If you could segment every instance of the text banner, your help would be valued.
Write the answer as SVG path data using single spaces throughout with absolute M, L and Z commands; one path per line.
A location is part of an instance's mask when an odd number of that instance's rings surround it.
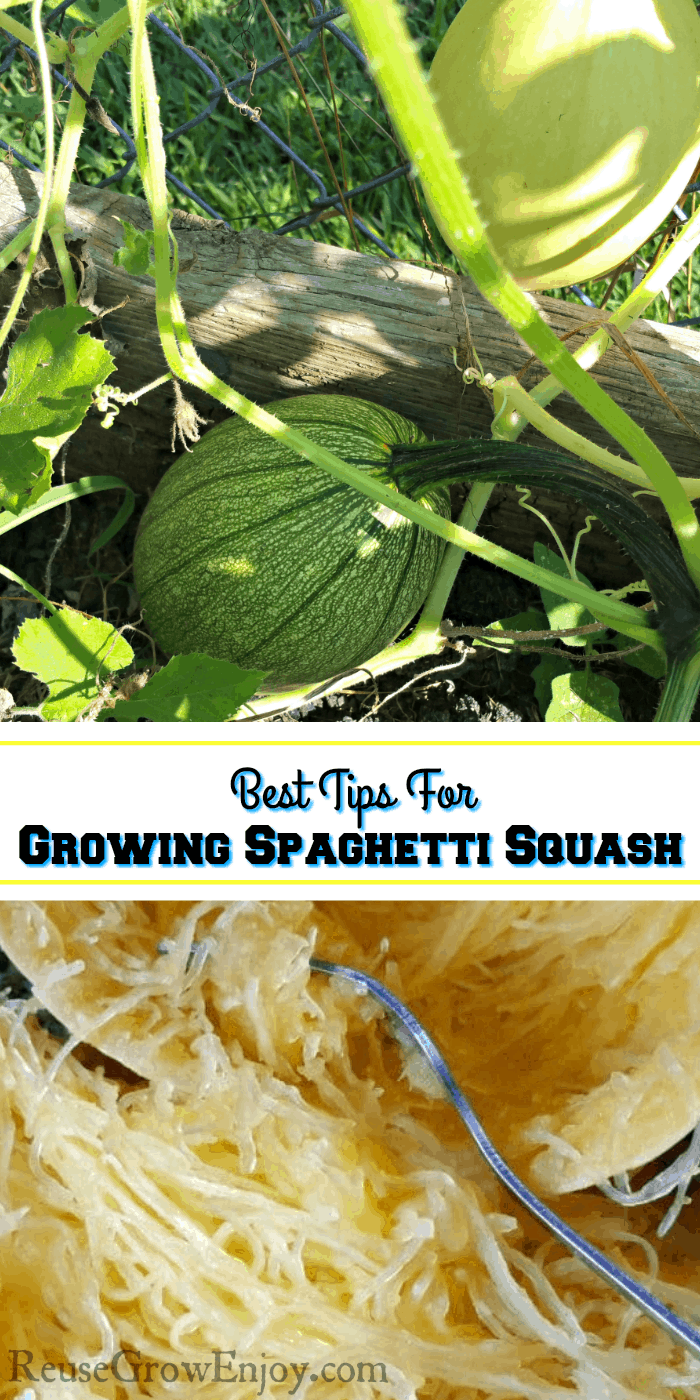
M 93 889 L 108 896 L 237 893 L 245 897 L 303 896 L 320 887 L 346 898 L 436 893 L 457 898 L 483 889 L 485 898 L 532 887 L 534 894 L 616 897 L 624 891 L 688 897 L 700 885 L 700 853 L 695 776 L 700 758 L 700 740 L 680 740 L 676 726 L 636 726 L 633 738 L 611 742 L 596 725 L 576 726 L 570 736 L 548 739 L 540 726 L 523 726 L 516 737 L 480 727 L 413 725 L 402 739 L 400 726 L 342 729 L 334 725 L 256 725 L 221 739 L 221 727 L 153 725 L 128 737 L 95 738 L 95 728 L 56 738 L 48 727 L 2 739 L 3 794 L 0 822 L 0 875 L 3 898 Z

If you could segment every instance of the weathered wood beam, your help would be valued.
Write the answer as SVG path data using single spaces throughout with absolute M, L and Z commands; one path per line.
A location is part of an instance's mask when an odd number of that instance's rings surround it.
M 175 210 L 172 218 L 180 253 L 179 291 L 194 342 L 217 375 L 260 403 L 309 391 L 353 394 L 381 402 L 415 420 L 431 436 L 454 436 L 489 430 L 490 412 L 486 398 L 476 385 L 465 387 L 453 362 L 453 346 L 460 364 L 466 364 L 467 324 L 484 369 L 498 377 L 519 371 L 530 356 L 527 348 L 466 277 L 257 230 L 235 233 L 216 222 Z M 150 276 L 132 278 L 112 261 L 122 241 L 120 218 L 144 230 L 151 225 L 146 202 L 111 190 L 74 185 L 67 211 L 71 248 L 87 270 L 84 298 L 101 308 L 127 303 L 104 319 L 104 329 L 118 366 L 112 381 L 128 392 L 166 372 L 154 315 L 154 282 Z M 108 434 L 93 411 L 70 445 L 69 477 L 107 466 L 141 492 L 149 492 L 170 463 L 173 392 L 168 385 L 121 412 Z M 620 350 L 612 346 L 593 371 L 597 380 L 641 424 L 682 475 L 700 474 L 700 439 L 681 424 Z M 626 332 L 629 342 L 700 434 L 700 334 L 643 320 Z M 37 209 L 41 176 L 3 164 L 0 168 L 0 248 Z M 514 548 L 530 548 L 537 525 L 509 491 L 498 491 L 483 528 Z M 62 293 L 50 252 L 38 262 L 22 313 L 25 318 L 44 306 L 61 304 Z M 537 295 L 538 306 L 558 335 L 587 325 L 596 313 L 576 304 Z M 562 421 L 615 452 L 620 448 L 564 393 L 551 408 Z M 599 531 L 593 546 L 609 584 L 626 573 L 613 543 Z M 538 503 L 568 536 L 580 522 L 563 503 L 539 493 Z M 213 423 L 227 415 L 218 403 L 186 387 L 186 394 Z M 7 305 L 20 272 L 16 263 L 0 276 L 0 301 Z M 537 365 L 526 382 L 530 386 L 544 371 Z M 544 442 L 535 432 L 520 440 Z

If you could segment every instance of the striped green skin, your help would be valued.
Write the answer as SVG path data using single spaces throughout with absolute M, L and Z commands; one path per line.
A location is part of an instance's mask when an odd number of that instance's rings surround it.
M 265 689 L 277 689 L 321 681 L 362 664 L 392 641 L 418 611 L 435 577 L 445 546 L 438 537 L 369 500 L 239 418 L 222 423 L 174 463 L 157 488 L 143 516 L 136 541 L 134 571 L 144 615 L 158 644 L 167 654 L 199 652 L 267 672 Z M 388 469 L 392 444 L 426 442 L 423 432 L 397 414 L 363 400 L 337 395 L 310 395 L 266 405 L 269 410 L 345 460 L 362 457 L 378 465 L 362 468 L 393 485 Z M 449 491 L 442 487 L 421 495 L 421 504 L 449 518 Z

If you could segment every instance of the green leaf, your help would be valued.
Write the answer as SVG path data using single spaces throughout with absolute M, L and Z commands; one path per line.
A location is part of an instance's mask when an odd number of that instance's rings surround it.
M 8 361 L 7 384 L 0 406 L 0 507 L 16 515 L 35 503 L 50 489 L 53 456 L 80 425 L 91 403 L 93 391 L 104 382 L 114 369 L 114 361 L 101 342 L 89 335 L 78 335 L 79 329 L 95 318 L 87 308 L 71 305 L 42 311 L 36 314 L 12 347 Z
M 490 626 L 493 632 L 504 631 L 516 631 L 521 632 L 546 630 L 549 624 L 545 614 L 536 609 L 532 608 L 516 615 L 493 622 Z M 521 644 L 509 638 L 499 639 L 495 637 L 491 639 L 484 637 L 471 638 L 471 644 L 475 646 L 484 646 L 505 652 Z M 537 642 L 532 645 L 548 645 L 548 642 Z
M 103 530 L 87 552 L 88 560 L 91 554 L 100 550 L 118 533 L 132 514 L 135 504 L 135 498 L 131 488 L 121 483 L 125 492 L 124 500 L 110 523 Z M 83 478 L 82 481 L 90 481 L 90 478 Z
M 152 230 L 144 232 L 137 229 L 126 220 L 122 218 L 120 222 L 123 230 L 123 246 L 117 249 L 113 256 L 113 264 L 124 268 L 130 275 L 139 276 L 147 275 L 155 276 L 155 265 L 150 256 L 150 251 L 153 246 L 154 235 Z
M 43 719 L 57 721 L 73 721 L 98 697 L 99 691 L 111 673 L 127 667 L 133 660 L 133 649 L 111 625 L 97 618 L 86 616 L 72 609 L 65 608 L 50 617 L 25 621 L 13 646 L 14 659 L 22 669 L 32 673 L 49 688 L 49 695 L 42 705 Z
M 564 673 L 552 679 L 552 699 L 545 716 L 545 722 L 622 722 L 623 718 L 619 704 L 619 688 L 613 681 L 605 678 L 590 670 L 573 673 Z
M 41 92 L 33 93 L 15 90 L 12 94 L 12 105 L 14 109 L 14 115 L 18 116 L 25 124 L 34 123 L 44 118 L 44 100 Z
M 666 672 L 665 658 L 649 646 L 645 646 L 639 651 L 635 651 L 624 657 L 624 661 L 629 665 L 635 667 L 653 678 L 662 679 Z M 611 639 L 611 644 L 618 650 L 625 651 L 634 644 L 630 639 L 617 632 Z
M 541 715 L 544 719 L 552 699 L 552 683 L 555 677 L 563 674 L 570 673 L 570 663 L 563 657 L 555 655 L 553 656 L 544 656 L 532 671 L 532 677 L 535 683 L 535 695 Z
M 588 625 L 596 621 L 590 611 L 582 605 L 568 600 L 548 590 L 540 589 L 541 597 L 552 630 L 560 630 Z M 536 564 L 566 578 L 570 577 L 569 571 L 561 555 L 538 543 L 534 545 L 534 560 Z M 586 637 L 571 637 L 562 640 L 567 646 L 585 647 Z M 577 570 L 576 579 L 592 588 L 590 581 Z M 605 636 L 602 631 L 596 639 L 599 640 Z
M 194 653 L 172 658 L 131 700 L 116 702 L 113 714 L 118 721 L 136 721 L 142 717 L 157 721 L 221 722 L 232 718 L 243 703 L 251 697 L 259 687 L 266 672 L 246 671 L 229 662 L 216 660 L 206 655 Z
M 116 477 L 96 476 L 81 478 L 77 481 L 53 487 L 40 498 L 39 502 L 24 509 L 19 517 L 14 513 L 6 511 L 0 513 L 0 536 L 24 524 L 34 517 L 84 496 L 105 490 L 120 489 L 125 492 L 125 499 L 112 521 L 93 544 L 88 552 L 88 556 L 103 546 L 121 527 L 129 517 L 134 509 L 135 499 L 130 487 Z

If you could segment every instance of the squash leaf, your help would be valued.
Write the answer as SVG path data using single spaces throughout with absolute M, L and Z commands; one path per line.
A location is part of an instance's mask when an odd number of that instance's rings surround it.
M 49 694 L 42 706 L 42 717 L 49 721 L 74 721 L 95 701 L 111 673 L 129 666 L 133 659 L 133 649 L 110 624 L 94 617 L 87 617 L 73 609 L 65 608 L 48 618 L 30 619 L 24 622 L 12 648 L 15 660 L 22 669 L 31 673 L 48 686 Z
M 136 276 L 149 275 L 155 277 L 155 265 L 150 256 L 154 238 L 153 230 L 147 231 L 138 230 L 127 219 L 119 218 L 122 228 L 123 245 L 116 250 L 113 256 L 113 264 L 124 268 L 127 273 Z
M 623 658 L 626 663 L 657 679 L 662 679 L 666 672 L 666 659 L 650 646 L 645 646 L 640 650 L 631 652 Z M 626 651 L 635 643 L 629 638 L 617 632 L 611 639 L 611 644 L 619 651 Z
M 540 589 L 541 597 L 552 630 L 561 630 L 593 624 L 596 620 L 584 605 L 567 599 L 545 589 Z M 554 552 L 544 545 L 535 542 L 534 551 L 534 559 L 536 564 L 564 577 L 570 577 L 567 567 L 560 554 Z M 584 636 L 561 639 L 567 646 L 584 647 L 588 638 Z M 579 581 L 592 587 L 588 579 L 577 570 L 576 575 Z M 596 641 L 601 640 L 605 633 L 593 634 Z
M 156 721 L 222 722 L 231 719 L 243 703 L 255 693 L 264 678 L 265 672 L 247 671 L 227 661 L 216 660 L 204 654 L 193 653 L 174 657 L 129 700 L 118 700 L 111 714 L 118 721 L 132 722 L 141 719 Z M 101 719 L 109 717 L 103 712 Z
M 41 311 L 33 317 L 10 351 L 7 370 L 7 385 L 0 402 L 0 508 L 16 515 L 37 502 L 50 488 L 53 459 L 61 446 L 79 427 L 91 403 L 93 391 L 104 383 L 116 365 L 101 341 L 78 331 L 95 317 L 88 308 L 71 305 Z
M 564 674 L 570 674 L 571 663 L 564 657 L 557 655 L 543 656 L 532 672 L 532 677 L 535 687 L 535 697 L 541 714 L 544 720 L 552 700 L 552 683 L 555 677 Z
M 545 715 L 545 722 L 623 722 L 623 717 L 619 703 L 619 688 L 614 682 L 590 670 L 561 674 L 552 678 L 552 698 Z

